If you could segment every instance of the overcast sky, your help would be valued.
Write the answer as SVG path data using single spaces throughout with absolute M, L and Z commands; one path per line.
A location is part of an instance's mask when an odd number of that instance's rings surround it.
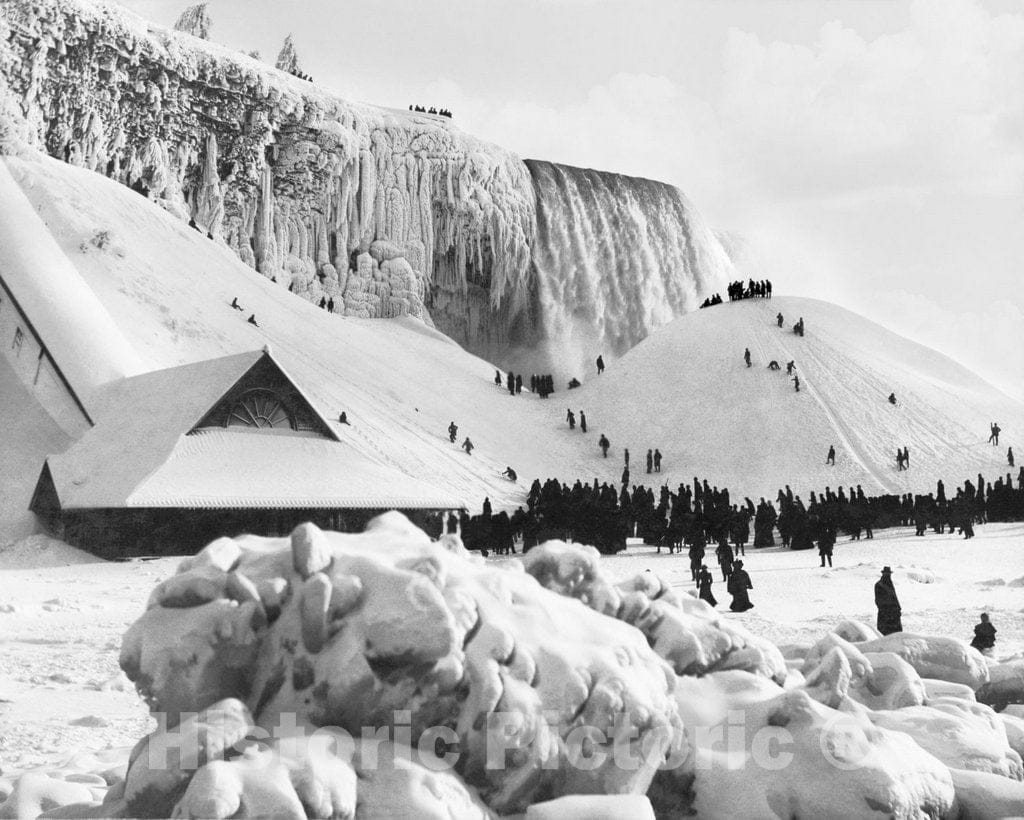
M 410 102 L 451 108 L 461 128 L 528 156 L 654 178 L 681 186 L 714 227 L 742 235 L 778 291 L 834 300 L 953 356 L 1021 396 L 1024 388 L 1024 7 L 1019 0 L 276 0 L 211 0 L 212 39 L 243 50 L 256 48 L 272 63 L 285 34 L 292 32 L 303 69 L 346 98 L 405 108 Z M 122 0 L 123 4 L 154 22 L 171 25 L 189 0 Z

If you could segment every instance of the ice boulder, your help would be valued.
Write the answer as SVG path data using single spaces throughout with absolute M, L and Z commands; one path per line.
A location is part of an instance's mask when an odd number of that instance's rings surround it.
M 982 771 L 950 769 L 955 789 L 955 804 L 951 816 L 969 820 L 997 820 L 997 818 L 1011 818 L 1024 816 L 1024 783 Z
M 987 772 L 1019 780 L 1023 777 L 1021 756 L 1009 746 L 1004 725 L 989 707 L 952 698 L 939 698 L 925 706 L 917 706 L 894 710 L 882 710 L 870 713 L 870 718 L 876 726 L 909 735 L 920 746 L 952 768 L 965 769 Z
M 1010 704 L 1024 704 L 1024 660 L 1015 660 L 1009 662 L 988 664 L 989 681 L 977 689 L 976 696 L 979 701 L 990 705 L 1000 711 Z
M 530 806 L 525 815 L 525 820 L 654 820 L 655 814 L 647 797 L 640 795 L 590 795 L 588 796 L 568 796 Z
M 714 744 L 699 745 L 692 775 L 693 809 L 700 818 L 833 817 L 840 811 L 844 817 L 856 818 L 945 816 L 953 802 L 953 783 L 948 769 L 903 734 L 876 729 L 862 714 L 838 712 L 816 701 L 806 691 L 794 690 L 748 707 L 742 712 L 743 724 L 735 724 Z
M 643 633 L 654 650 L 671 664 L 677 674 L 690 675 L 733 669 L 752 671 L 782 684 L 788 673 L 786 661 L 775 645 L 750 633 L 742 626 L 724 618 L 704 602 L 689 595 L 677 593 L 656 574 L 644 573 L 616 585 L 604 573 L 596 548 L 551 540 L 530 550 L 522 559 L 526 570 L 548 589 L 577 598 L 592 609 L 635 626 Z
M 844 620 L 833 629 L 833 633 L 847 641 L 853 643 L 873 640 L 882 637 L 880 632 L 875 628 L 862 622 L 854 620 Z
M 976 690 L 989 680 L 989 672 L 983 656 L 975 649 L 962 640 L 943 636 L 923 636 L 902 632 L 857 644 L 861 652 L 889 652 L 899 656 L 913 667 L 922 678 L 931 678 L 965 684 Z
M 309 524 L 298 527 L 289 539 L 243 538 L 230 545 L 222 539 L 182 565 L 180 573 L 153 595 L 150 608 L 128 631 L 121 654 L 122 667 L 155 711 L 170 712 L 170 726 L 185 712 L 197 712 L 229 697 L 249 712 L 254 729 L 272 732 L 288 720 L 308 730 L 331 726 L 357 737 L 367 729 L 407 737 L 406 745 L 433 744 L 440 726 L 447 743 L 457 749 L 458 779 L 474 786 L 491 809 L 520 812 L 537 798 L 582 793 L 644 793 L 661 761 L 683 744 L 683 730 L 673 692 L 677 678 L 637 628 L 541 586 L 531 574 L 486 563 L 447 540 L 436 543 L 396 512 L 377 519 L 360 535 L 323 532 Z M 251 782 L 245 768 L 218 766 L 203 776 L 215 783 L 242 783 L 239 806 L 267 785 Z M 170 787 L 157 786 L 162 813 L 186 784 L 175 778 Z M 632 767 L 618 766 L 612 749 L 630 749 L 638 763 Z M 190 799 L 188 811 L 201 813 L 214 804 L 206 798 Z M 132 763 L 125 798 L 133 800 L 137 763 Z M 602 755 L 600 765 L 575 766 L 580 755 L 596 760 Z M 282 812 L 294 801 L 281 786 Z M 289 765 L 282 763 L 275 776 L 281 783 Z

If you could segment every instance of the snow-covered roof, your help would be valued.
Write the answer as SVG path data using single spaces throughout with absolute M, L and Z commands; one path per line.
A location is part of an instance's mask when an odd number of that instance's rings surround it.
M 370 461 L 342 443 L 322 439 L 219 430 L 204 431 L 181 439 L 168 459 L 127 498 L 125 506 L 139 508 L 172 507 L 203 508 L 279 508 L 454 509 L 467 506 L 464 501 L 391 468 Z
M 63 454 L 50 456 L 47 461 L 61 506 L 64 510 L 135 507 L 259 507 L 459 508 L 462 502 L 396 470 L 371 462 L 340 441 L 329 422 L 306 400 L 325 432 L 322 436 L 280 431 L 205 430 L 189 435 L 217 403 L 259 363 L 268 358 L 287 379 L 267 348 L 157 371 L 114 382 L 101 391 L 96 425 Z M 304 399 L 300 388 L 288 379 Z

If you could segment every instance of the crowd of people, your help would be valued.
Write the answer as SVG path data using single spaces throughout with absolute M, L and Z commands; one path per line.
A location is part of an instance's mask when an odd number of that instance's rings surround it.
M 450 110 L 442 108 L 438 109 L 434 107 L 427 108 L 417 105 L 410 105 L 408 110 L 418 113 L 426 113 L 451 118 L 453 116 Z
M 764 280 L 756 281 L 750 278 L 746 284 L 741 280 L 731 282 L 727 288 L 727 294 L 729 301 L 735 301 L 752 298 L 772 298 L 772 284 L 770 280 Z M 724 301 L 720 294 L 716 293 L 705 299 L 700 307 L 705 308 L 720 304 Z

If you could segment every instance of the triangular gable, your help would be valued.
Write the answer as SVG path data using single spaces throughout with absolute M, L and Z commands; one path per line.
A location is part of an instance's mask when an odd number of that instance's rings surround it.
M 263 354 L 207 411 L 189 432 L 193 433 L 204 428 L 230 428 L 234 427 L 259 429 L 267 425 L 278 430 L 293 430 L 300 433 L 313 434 L 334 441 L 340 440 L 326 420 L 265 348 Z

